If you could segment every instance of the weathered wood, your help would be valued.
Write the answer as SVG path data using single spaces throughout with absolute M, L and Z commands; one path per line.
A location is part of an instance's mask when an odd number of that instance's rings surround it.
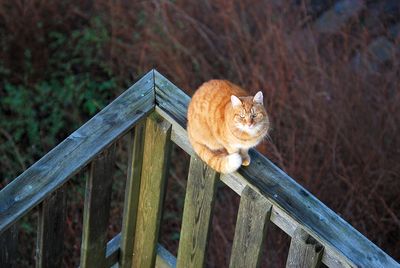
M 66 197 L 66 191 L 65 187 L 61 187 L 61 188 L 52 193 L 49 197 L 44 200 L 40 206 L 38 217 L 38 228 L 36 250 L 36 267 L 62 267 L 62 262 L 64 246 L 64 236 L 67 210 Z
M 120 233 L 115 236 L 109 241 L 108 241 L 106 249 L 106 254 L 105 267 L 111 267 L 119 262 L 120 251 L 121 237 L 121 233 Z
M 0 233 L 4 231 L 35 206 L 45 199 L 49 194 L 63 185 L 66 181 L 94 158 L 101 151 L 121 136 L 148 113 L 152 110 L 155 102 L 162 109 L 168 109 L 167 113 L 174 122 L 171 137 L 179 142 L 179 146 L 186 146 L 188 143 L 186 135 L 175 135 L 174 128 L 178 125 L 182 130 L 186 125 L 186 113 L 189 97 L 182 92 L 156 71 L 152 71 L 131 88 L 70 136 L 6 187 L 0 191 Z M 400 265 L 358 232 L 304 189 L 268 160 L 256 152 L 251 150 L 252 165 L 228 176 L 223 176 L 222 180 L 240 194 L 246 185 L 250 185 L 254 189 L 266 197 L 273 205 L 271 220 L 290 234 L 294 232 L 293 226 L 301 225 L 303 229 L 321 242 L 325 248 L 322 261 L 330 267 L 350 266 L 369 267 L 400 267 Z
M 107 243 L 106 258 L 106 267 L 112 267 L 117 264 L 120 268 L 119 260 L 118 262 L 120 251 L 120 247 L 119 247 L 121 240 L 121 233 L 120 233 Z M 155 268 L 176 268 L 176 258 L 167 250 L 161 245 L 157 243 L 156 251 L 156 255 Z
M 235 230 L 234 240 L 233 242 L 230 261 L 230 267 L 234 268 L 235 267 L 239 268 L 244 267 L 249 268 L 258 267 L 262 251 L 265 235 L 271 212 L 272 206 L 270 202 L 264 197 L 252 189 L 248 185 L 242 192 L 239 208 Z
M 158 113 L 169 122 L 172 124 L 171 140 L 176 144 L 182 149 L 190 155 L 192 156 L 196 155 L 187 137 L 187 133 L 185 129 L 179 124 L 166 112 L 160 108 L 161 107 L 156 106 L 156 112 Z M 235 176 L 236 172 L 232 174 L 221 174 L 220 179 L 239 195 L 240 195 L 243 190 L 248 183 L 246 181 Z
M 18 228 L 17 224 L 14 224 L 4 232 L 0 235 L 0 267 L 7 267 L 12 268 L 17 267 L 16 264 L 17 257 L 18 237 Z
M 170 141 L 171 125 L 154 112 L 148 119 L 146 123 L 143 160 L 141 177 L 139 203 L 137 214 L 137 221 L 135 235 L 134 250 L 132 267 L 136 267 L 147 268 L 154 267 L 156 258 L 156 246 L 158 241 L 159 229 L 160 224 L 166 179 L 166 173 L 169 159 L 170 147 Z
M 47 197 L 47 195 L 63 185 L 66 181 L 84 167 L 101 151 L 120 137 L 141 119 L 154 109 L 154 76 L 153 71 L 151 71 L 90 120 L 23 173 L 0 191 L 0 233 L 6 229 L 29 211 Z
M 89 177 L 87 180 L 84 207 L 81 255 L 80 267 L 105 267 L 106 253 L 106 237 L 109 218 L 112 184 L 113 169 L 115 162 L 115 144 L 106 150 L 91 163 Z
M 300 228 L 297 228 L 292 238 L 290 246 L 289 251 L 288 257 L 286 265 L 287 268 L 316 268 L 320 267 L 323 250 L 324 249 L 322 245 L 306 232 Z
M 122 235 L 123 234 L 119 233 L 107 243 L 106 256 L 106 267 L 114 267 L 117 263 L 117 267 L 121 267 L 119 261 L 120 250 L 120 246 Z M 156 253 L 157 254 L 156 259 L 155 268 L 172 268 L 176 267 L 176 258 L 167 250 L 159 244 L 157 244 Z
M 162 246 L 159 243 L 157 246 L 157 254 L 155 267 L 158 268 L 175 268 L 176 266 L 176 258 L 167 250 Z
M 191 157 L 183 214 L 177 262 L 177 267 L 185 268 L 186 267 L 203 267 L 205 262 L 205 258 L 209 235 L 216 190 L 216 186 L 219 176 L 219 174 L 203 162 L 197 155 Z
M 239 169 L 239 171 L 228 176 L 222 176 L 221 180 L 240 194 L 246 185 L 250 185 L 254 189 L 266 197 L 273 205 L 271 221 L 279 221 L 278 226 L 287 228 L 283 230 L 292 234 L 295 225 L 299 225 L 324 245 L 323 262 L 330 267 L 400 267 L 398 263 L 321 202 L 266 158 L 254 150 L 250 150 L 250 155 L 253 163 L 248 167 Z M 186 128 L 186 118 L 187 108 L 190 98 L 159 73 L 154 71 L 155 79 L 156 105 L 168 115 L 173 126 L 172 133 L 172 140 L 190 154 L 194 153 L 191 149 L 185 132 L 182 133 L 178 130 Z
M 174 118 L 156 105 L 156 111 L 172 124 L 172 129 L 171 140 L 193 157 L 195 154 L 188 140 L 186 131 Z M 290 216 L 288 212 L 276 205 L 273 208 L 270 220 L 291 237 L 299 224 L 300 223 Z M 240 174 L 236 172 L 231 174 L 224 174 L 219 178 L 223 182 L 238 194 L 241 195 L 246 185 L 250 185 L 247 179 Z M 325 245 L 325 253 L 323 256 L 323 262 L 327 264 L 330 267 L 351 267 L 346 262 L 346 260 L 333 248 Z
M 137 212 L 139 197 L 143 155 L 144 134 L 145 122 L 139 123 L 131 133 L 129 149 L 129 157 L 125 197 L 121 236 L 121 242 L 120 267 L 126 268 L 132 266 L 132 259 L 135 235 Z
M 190 97 L 160 74 L 160 73 L 154 70 L 155 88 L 155 100 L 158 107 L 159 107 L 168 114 L 180 125 L 185 129 L 187 120 L 186 117 L 188 104 L 190 100 Z

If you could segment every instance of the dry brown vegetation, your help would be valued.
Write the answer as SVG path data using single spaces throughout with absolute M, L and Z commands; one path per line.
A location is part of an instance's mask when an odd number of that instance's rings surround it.
M 33 51 L 35 73 L 29 79 L 38 79 L 53 53 L 46 45 L 49 30 L 70 31 L 83 26 L 94 16 L 100 16 L 109 34 L 109 40 L 97 56 L 103 58 L 119 81 L 134 80 L 151 68 L 156 68 L 189 94 L 204 81 L 213 78 L 225 78 L 241 85 L 253 93 L 260 89 L 264 91 L 266 105 L 272 121 L 271 141 L 265 141 L 258 149 L 366 236 L 396 259 L 400 259 L 400 69 L 399 53 L 393 52 L 393 61 L 381 64 L 378 72 L 360 68 L 357 72 L 352 66 L 352 60 L 357 51 L 367 54 L 369 43 L 377 36 L 386 34 L 385 22 L 371 29 L 361 23 L 362 16 L 352 19 L 336 34 L 319 34 L 312 28 L 312 19 L 307 12 L 307 1 L 300 5 L 294 5 L 290 0 L 278 5 L 272 1 L 247 0 L 243 1 L 146 1 L 133 3 L 122 1 L 98 1 L 92 6 L 89 1 L 72 1 L 68 4 L 56 4 L 51 1 L 35 1 L 31 6 L 25 1 L 12 1 L 16 6 L 4 2 L 0 6 L 0 25 L 8 27 L 7 31 L 20 33 L 8 41 L 2 36 L 1 46 L 11 42 L 12 49 L 0 57 L 2 61 L 13 67 L 12 71 L 23 72 L 24 68 L 19 59 L 26 45 Z M 228 263 L 239 197 L 227 189 L 221 188 L 217 199 L 208 267 L 224 267 Z M 180 150 L 174 149 L 172 164 L 161 241 L 176 254 L 182 204 L 186 181 L 185 177 L 187 158 Z M 270 267 L 283 267 L 289 240 L 274 227 L 269 230 L 272 236 L 266 243 L 263 265 Z M 117 219 L 122 210 L 116 205 L 113 214 Z M 79 227 L 70 227 L 68 234 L 72 236 Z M 40 31 L 34 27 L 42 22 Z M 77 214 L 71 211 L 70 215 L 75 219 Z M 15 75 L 13 79 L 17 81 L 22 78 Z M 66 265 L 72 265 L 73 261 L 65 261 Z M 393 41 L 399 47 L 400 40 Z

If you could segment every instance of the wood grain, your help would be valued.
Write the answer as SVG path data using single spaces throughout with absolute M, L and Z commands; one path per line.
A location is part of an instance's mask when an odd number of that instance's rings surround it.
M 205 258 L 209 235 L 216 190 L 216 184 L 220 175 L 204 163 L 197 155 L 191 156 L 184 206 L 177 262 L 177 267 L 185 268 L 194 267 L 203 267 L 205 262 Z
M 65 187 L 61 187 L 61 188 L 52 193 L 49 197 L 44 200 L 40 206 L 38 217 L 38 228 L 36 250 L 36 268 L 55 267 L 61 267 L 62 263 L 64 246 L 64 235 L 65 229 L 67 208 L 66 195 L 66 191 Z
M 318 268 L 321 264 L 321 260 L 323 252 L 323 246 L 311 236 L 303 230 L 301 228 L 297 228 L 291 240 L 286 266 L 288 268 Z
M 158 268 L 175 268 L 176 266 L 176 258 L 167 250 L 162 246 L 159 243 L 157 246 L 157 254 L 155 267 Z
M 17 224 L 15 224 L 9 228 L 4 232 L 0 235 L 0 267 L 15 268 L 17 267 L 16 262 L 17 258 L 18 242 L 18 228 Z
M 330 267 L 400 267 L 400 264 L 355 229 L 270 161 L 255 150 L 251 150 L 250 155 L 253 163 L 248 167 L 239 169 L 239 171 L 228 176 L 222 176 L 221 180 L 240 194 L 247 184 L 268 199 L 273 205 L 271 220 L 280 221 L 279 225 L 291 236 L 296 227 L 300 226 L 322 244 L 325 248 L 322 261 Z M 172 137 L 177 144 L 189 154 L 193 152 L 188 146 L 187 132 L 179 132 L 180 129 L 185 129 L 187 108 L 190 98 L 161 74 L 155 71 L 155 78 L 156 104 L 170 119 L 173 126 Z
M 108 149 L 106 150 L 91 163 L 89 177 L 86 184 L 86 191 L 84 205 L 83 223 L 80 267 L 84 268 L 87 267 L 105 267 L 106 253 L 106 238 L 109 219 L 109 215 L 111 196 L 113 169 L 115 162 L 115 145 L 113 145 Z
M 127 178 L 125 193 L 124 209 L 123 214 L 121 237 L 121 247 L 120 262 L 119 260 L 120 267 L 126 268 L 132 266 L 132 260 L 135 235 L 136 224 L 138 204 L 139 200 L 141 175 L 142 168 L 144 136 L 145 122 L 139 123 L 131 133 L 129 148 L 129 154 Z
M 259 266 L 260 259 L 263 247 L 263 243 L 272 207 L 271 203 L 263 196 L 256 192 L 250 187 L 246 186 L 242 193 L 239 208 L 236 224 L 234 239 L 231 252 L 230 265 L 231 268 L 239 268 L 243 267 L 250 268 L 254 268 Z
M 7 229 L 11 224 L 15 222 L 43 200 L 52 192 L 63 185 L 66 181 L 84 167 L 98 154 L 104 149 L 120 137 L 140 120 L 153 110 L 155 98 L 154 91 L 154 74 L 152 70 L 142 78 L 120 96 L 62 142 L 0 191 L 0 233 Z
M 156 246 L 158 241 L 159 229 L 163 204 L 166 179 L 166 171 L 168 164 L 171 144 L 170 141 L 171 125 L 158 115 L 154 113 L 149 116 L 146 122 L 143 159 L 140 188 L 140 193 L 137 214 L 137 222 L 136 226 L 132 267 L 136 267 L 147 268 L 154 267 L 156 258 Z
M 0 191 L 0 233 L 5 232 L 0 238 L 3 242 L 5 237 L 13 237 L 17 232 L 9 233 L 8 228 L 65 183 L 70 178 L 90 162 L 101 152 L 151 112 L 157 104 L 157 110 L 163 110 L 165 116 L 172 126 L 171 137 L 178 145 L 189 153 L 193 153 L 187 138 L 185 130 L 186 124 L 186 114 L 189 97 L 156 71 L 151 71 L 118 98 L 42 158 L 12 182 Z M 269 200 L 273 205 L 271 220 L 291 236 L 295 234 L 295 229 L 299 227 L 308 233 L 324 246 L 322 262 L 331 267 L 400 267 L 398 263 L 366 238 L 267 159 L 252 149 L 250 153 L 253 162 L 248 168 L 242 168 L 236 173 L 220 177 L 223 181 L 237 193 L 241 195 L 247 185 Z M 1 248 L 1 259 L 4 252 L 13 253 Z M 9 242 L 7 248 L 13 248 Z
M 106 256 L 106 267 L 114 267 L 115 265 L 119 265 L 116 267 L 120 267 L 119 258 L 120 252 L 121 232 L 114 237 L 107 243 Z M 156 259 L 155 268 L 176 268 L 176 258 L 167 250 L 161 245 L 157 243 L 156 252 Z

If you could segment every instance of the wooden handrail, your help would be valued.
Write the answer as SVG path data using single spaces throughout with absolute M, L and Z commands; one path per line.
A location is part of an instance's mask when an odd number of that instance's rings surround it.
M 46 240 L 59 236 L 58 232 L 47 235 L 42 231 L 59 217 L 64 217 L 64 207 L 60 208 L 59 213 L 47 218 L 47 214 L 54 202 L 50 199 L 64 183 L 89 163 L 94 165 L 86 189 L 85 223 L 81 267 L 88 267 L 100 260 L 106 268 L 118 262 L 121 267 L 139 266 L 144 267 L 166 267 L 203 265 L 215 192 L 215 181 L 219 179 L 241 196 L 241 200 L 234 240 L 233 254 L 230 266 L 257 267 L 261 253 L 260 249 L 269 222 L 275 224 L 292 238 L 287 267 L 301 263 L 317 268 L 321 262 L 330 267 L 400 267 L 396 261 L 371 242 L 266 158 L 254 150 L 250 151 L 253 164 L 232 174 L 220 176 L 208 168 L 196 157 L 188 140 L 186 130 L 186 113 L 190 97 L 153 69 L 119 97 L 13 181 L 0 191 L 0 234 L 6 231 L 0 241 L 5 241 L 4 237 L 15 237 L 15 228 L 9 229 L 24 215 L 41 203 L 39 237 L 38 260 L 44 261 L 52 251 L 45 250 Z M 166 168 L 168 164 L 170 140 L 192 156 L 188 187 L 185 204 L 178 261 L 157 242 L 164 191 Z M 110 149 L 126 131 L 131 131 L 130 153 L 122 232 L 106 244 L 104 238 L 108 210 L 101 215 L 92 214 L 91 207 L 104 207 L 97 186 L 111 174 L 112 158 L 107 156 Z M 101 225 L 96 224 L 96 218 L 101 218 Z M 238 254 L 247 254 L 245 258 L 238 258 Z M 61 251 L 59 246 L 53 252 Z M 145 157 L 140 158 L 144 151 Z M 100 164 L 100 170 L 95 169 Z M 58 258 L 54 263 L 60 263 Z M 111 185 L 105 186 L 109 190 Z
M 247 185 L 265 197 L 273 206 L 270 220 L 292 237 L 298 227 L 302 228 L 325 247 L 322 262 L 331 267 L 400 267 L 397 262 L 350 225 L 265 157 L 256 151 L 251 149 L 252 164 L 248 167 L 242 168 L 233 174 L 221 176 L 221 180 L 240 195 Z M 172 123 L 172 140 L 185 151 L 193 156 L 194 152 L 189 144 L 186 132 L 186 116 L 187 108 L 190 98 L 161 74 L 155 70 L 156 110 Z
M 154 109 L 154 85 L 153 72 L 150 72 L 142 78 L 130 88 L 91 119 L 24 172 L 0 191 L 0 233 L 28 212 L 51 193 L 60 187 L 70 178 L 84 167 L 97 155 L 105 148 L 115 141 L 130 129 L 130 128 Z

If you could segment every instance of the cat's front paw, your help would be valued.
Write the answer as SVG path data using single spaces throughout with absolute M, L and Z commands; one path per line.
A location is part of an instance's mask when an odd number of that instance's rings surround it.
M 249 166 L 251 161 L 250 156 L 246 155 L 248 156 L 244 156 L 243 158 L 242 165 L 245 166 Z
M 242 158 L 238 153 L 234 153 L 227 156 L 227 160 L 224 172 L 222 173 L 231 173 L 235 171 L 241 166 L 242 162 Z

